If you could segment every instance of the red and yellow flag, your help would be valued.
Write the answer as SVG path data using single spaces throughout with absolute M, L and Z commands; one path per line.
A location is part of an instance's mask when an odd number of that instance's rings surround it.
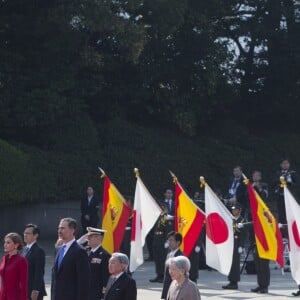
M 102 229 L 103 229 L 108 231 L 104 234 L 104 238 L 102 244 L 105 249 L 110 253 L 114 252 L 119 251 L 124 235 L 126 226 L 131 212 L 131 208 L 127 205 L 125 200 L 115 186 L 105 174 L 104 176 L 104 184 L 103 199 L 102 222 Z
M 175 230 L 181 234 L 183 238 L 181 249 L 187 257 L 189 256 L 193 249 L 199 237 L 205 219 L 205 215 L 203 211 L 199 208 L 197 206 L 189 197 L 178 182 L 175 179 Z
M 283 255 L 283 245 L 282 236 L 276 220 L 270 210 L 266 205 L 259 195 L 255 190 L 252 185 L 247 182 L 248 192 L 251 210 L 256 243 L 259 257 L 275 261 L 282 267 L 284 266 Z

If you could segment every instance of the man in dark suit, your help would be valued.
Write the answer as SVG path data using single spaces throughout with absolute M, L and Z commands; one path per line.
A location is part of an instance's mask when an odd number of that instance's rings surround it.
M 27 244 L 23 251 L 23 254 L 26 258 L 28 262 L 28 295 L 27 299 L 34 300 L 42 300 L 46 293 L 44 280 L 45 260 L 45 253 L 43 249 L 37 244 L 37 240 L 40 234 L 40 231 L 37 225 L 33 224 L 26 224 L 24 231 L 24 242 Z
M 134 279 L 127 273 L 129 262 L 127 255 L 121 253 L 117 253 L 113 253 L 109 261 L 109 271 L 111 275 L 108 282 L 106 287 L 106 291 L 104 296 L 104 300 L 137 300 L 137 292 L 136 283 Z
M 89 260 L 91 272 L 91 283 L 89 291 L 89 300 L 98 300 L 103 299 L 103 296 L 109 276 L 108 263 L 109 262 L 110 254 L 102 247 L 102 243 L 103 237 L 105 230 L 95 228 L 91 227 L 87 227 L 87 235 L 89 250 L 88 249 Z
M 247 219 L 249 214 L 249 209 L 247 189 L 246 185 L 243 182 L 244 178 L 243 177 L 243 172 L 241 166 L 235 166 L 233 169 L 233 177 L 230 181 L 228 191 L 226 198 L 228 202 L 227 205 L 228 209 L 231 210 L 231 206 L 235 205 L 236 202 L 239 202 L 243 208 L 242 215 L 245 219 Z
M 172 257 L 181 256 L 179 255 L 184 255 L 184 254 L 179 248 L 182 242 L 182 236 L 179 232 L 172 231 L 168 233 L 168 242 L 170 251 L 169 252 L 167 256 L 167 260 Z M 171 277 L 169 273 L 169 269 L 167 265 L 165 268 L 164 280 L 163 283 L 163 288 L 162 292 L 161 299 L 166 299 L 170 285 L 172 281 Z
M 88 300 L 89 289 L 90 285 L 90 270 L 87 253 L 75 240 L 75 233 L 77 225 L 76 220 L 69 218 L 65 218 L 60 221 L 58 228 L 58 236 L 63 242 L 63 243 L 57 253 L 52 271 L 51 294 L 51 300 Z
M 83 234 L 87 233 L 86 228 L 89 227 L 99 227 L 99 211 L 100 209 L 99 202 L 96 198 L 94 194 L 94 190 L 92 187 L 88 187 L 87 190 L 87 197 L 83 199 L 82 199 L 80 208 L 81 210 L 81 221 Z
M 164 202 L 165 202 L 167 209 L 167 211 L 168 215 L 173 216 L 175 215 L 175 201 L 173 199 L 173 193 L 171 189 L 167 189 L 165 192 L 165 198 Z
M 280 166 L 280 170 L 276 172 L 273 185 L 274 185 L 274 190 L 278 213 L 278 222 L 282 224 L 286 224 L 287 223 L 286 216 L 286 212 L 285 205 L 283 188 L 281 184 L 280 177 L 283 177 L 286 182 L 287 186 L 294 196 L 296 196 L 299 183 L 297 182 L 299 181 L 298 176 L 296 172 L 290 168 L 290 162 L 288 158 L 285 158 L 281 160 Z M 287 233 L 286 230 L 281 230 L 283 233 L 284 237 L 287 237 Z

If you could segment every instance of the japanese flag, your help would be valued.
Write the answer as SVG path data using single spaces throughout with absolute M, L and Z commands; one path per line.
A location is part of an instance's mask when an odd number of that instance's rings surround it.
M 290 251 L 290 260 L 291 272 L 292 276 L 298 285 L 300 284 L 300 238 L 299 234 L 300 230 L 300 207 L 291 193 L 286 186 L 284 189 L 284 195 L 286 212 L 288 228 L 289 239 Z
M 206 182 L 205 187 L 205 199 L 206 221 L 206 264 L 211 267 L 217 270 L 224 275 L 228 275 L 230 271 L 232 263 L 234 241 L 233 234 L 233 225 L 232 216 L 228 210 L 208 185 Z

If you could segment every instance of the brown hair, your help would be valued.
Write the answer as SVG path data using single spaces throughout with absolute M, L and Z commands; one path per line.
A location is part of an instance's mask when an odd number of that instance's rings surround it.
M 5 239 L 8 238 L 10 238 L 14 244 L 19 244 L 17 248 L 18 251 L 21 251 L 23 247 L 23 242 L 22 238 L 18 233 L 12 232 L 13 233 L 9 233 L 5 235 Z
M 68 223 L 68 227 L 72 229 L 74 229 L 75 232 L 77 228 L 77 224 L 76 220 L 70 217 L 66 217 L 66 218 L 61 219 L 61 222 L 66 222 Z

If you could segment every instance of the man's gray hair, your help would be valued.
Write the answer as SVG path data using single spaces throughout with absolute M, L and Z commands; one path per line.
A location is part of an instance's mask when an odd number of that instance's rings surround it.
M 111 257 L 114 258 L 116 258 L 120 263 L 128 266 L 129 264 L 129 260 L 127 255 L 123 253 L 118 252 L 114 252 Z
M 187 275 L 190 269 L 190 262 L 188 258 L 184 256 L 177 256 L 175 257 L 169 258 L 167 261 L 167 265 L 174 264 L 178 269 L 185 270 L 185 272 Z

